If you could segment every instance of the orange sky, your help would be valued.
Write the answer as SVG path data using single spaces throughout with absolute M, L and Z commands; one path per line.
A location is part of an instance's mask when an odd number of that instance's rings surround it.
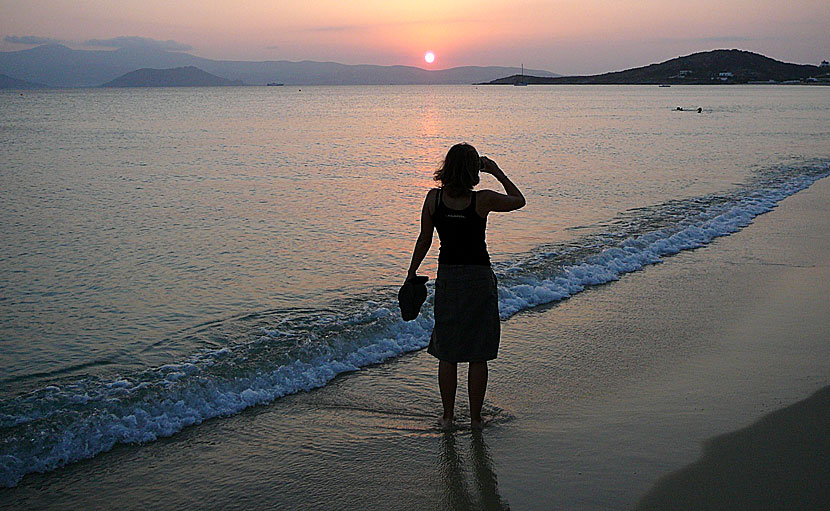
M 27 48 L 19 42 L 52 39 L 80 48 L 88 39 L 107 39 L 123 36 L 137 36 L 164 41 L 171 40 L 193 48 L 189 52 L 205 57 L 247 60 L 328 60 L 346 63 L 403 64 L 440 69 L 461 65 L 518 65 L 568 74 L 595 73 L 648 64 L 691 52 L 720 48 L 738 48 L 756 51 L 781 60 L 815 64 L 830 57 L 830 3 L 826 0 L 459 0 L 394 0 L 247 0 L 236 2 L 209 0 L 0 0 L 0 50 Z M 422 59 L 427 50 L 435 51 L 436 61 L 430 67 Z

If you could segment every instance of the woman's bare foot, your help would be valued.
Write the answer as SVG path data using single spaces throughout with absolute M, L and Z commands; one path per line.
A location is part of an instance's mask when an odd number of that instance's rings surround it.
M 439 427 L 444 431 L 449 431 L 454 429 L 454 421 L 453 417 L 441 417 L 439 420 Z

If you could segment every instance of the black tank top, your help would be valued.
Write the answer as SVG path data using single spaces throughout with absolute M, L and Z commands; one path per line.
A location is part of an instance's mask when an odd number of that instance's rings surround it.
M 485 241 L 486 219 L 479 216 L 476 212 L 476 191 L 472 192 L 471 200 L 469 206 L 462 210 L 452 209 L 443 204 L 442 197 L 443 190 L 438 189 L 435 209 L 432 219 L 439 236 L 440 244 L 438 262 L 446 264 L 490 265 L 490 260 Z

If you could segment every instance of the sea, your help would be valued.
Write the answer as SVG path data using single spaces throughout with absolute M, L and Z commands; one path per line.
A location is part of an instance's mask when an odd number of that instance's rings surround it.
M 830 88 L 805 86 L 452 86 L 340 86 L 37 90 L 0 92 L 0 487 L 16 487 L 28 473 L 45 473 L 106 452 L 119 444 L 145 444 L 176 435 L 209 419 L 224 420 L 253 407 L 280 407 L 284 397 L 328 386 L 337 376 L 385 364 L 426 347 L 432 326 L 431 294 L 416 321 L 402 322 L 395 295 L 404 279 L 419 228 L 419 213 L 435 172 L 451 144 L 466 141 L 494 160 L 527 196 L 527 207 L 513 213 L 489 215 L 487 241 L 499 287 L 502 320 L 576 295 L 741 230 L 780 201 L 830 174 Z M 438 236 L 419 273 L 435 277 Z M 479 188 L 501 189 L 493 177 L 484 175 Z

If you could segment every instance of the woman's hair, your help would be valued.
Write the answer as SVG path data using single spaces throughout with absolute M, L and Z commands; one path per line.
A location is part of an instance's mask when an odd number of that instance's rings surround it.
M 462 195 L 480 182 L 479 172 L 481 168 L 481 162 L 478 152 L 473 146 L 466 143 L 459 143 L 450 148 L 441 166 L 434 174 L 434 180 L 439 181 L 449 196 L 456 197 Z

